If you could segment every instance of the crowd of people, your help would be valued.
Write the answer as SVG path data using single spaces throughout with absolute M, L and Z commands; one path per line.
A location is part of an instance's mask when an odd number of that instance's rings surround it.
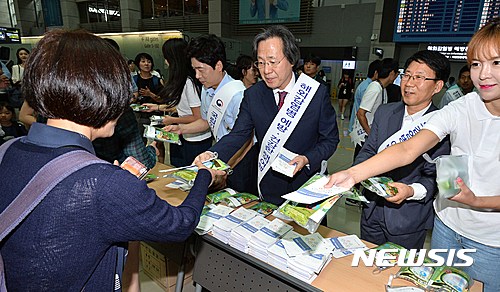
M 2 188 L 0 211 L 6 210 L 33 176 L 50 162 L 80 149 L 103 160 L 73 172 L 50 190 L 47 197 L 1 242 L 0 249 L 8 287 L 20 290 L 95 290 L 113 286 L 120 243 L 130 242 L 131 251 L 137 248 L 136 241 L 183 241 L 190 235 L 198 222 L 209 186 L 216 181 L 242 192 L 258 194 L 262 200 L 279 205 L 284 202 L 282 195 L 296 190 L 321 169 L 322 163 L 333 155 L 340 140 L 336 114 L 318 55 L 305 55 L 299 75 L 300 51 L 293 34 L 284 26 L 274 24 L 256 35 L 253 42 L 254 56 L 240 56 L 234 65 L 228 67 L 224 42 L 216 35 L 201 35 L 188 42 L 177 37 L 164 42 L 162 51 L 169 73 L 165 81 L 155 70 L 153 58 L 148 53 L 140 53 L 128 63 L 120 53 L 117 43 L 82 31 L 53 30 L 47 33 L 32 50 L 17 50 L 18 65 L 0 71 L 0 144 L 9 144 L 0 164 Z M 500 264 L 500 234 L 496 226 L 500 221 L 500 186 L 497 181 L 500 158 L 500 59 L 500 19 L 494 19 L 478 31 L 469 42 L 467 65 L 460 70 L 457 84 L 449 86 L 438 109 L 432 102 L 433 96 L 446 89 L 450 74 L 450 63 L 441 53 L 425 50 L 416 52 L 404 63 L 404 73 L 400 75 L 398 61 L 388 58 L 370 63 L 366 80 L 355 87 L 349 74 L 345 73 L 337 84 L 340 120 L 344 119 L 349 101 L 354 102 L 348 126 L 355 148 L 352 168 L 331 175 L 327 188 L 336 185 L 349 188 L 370 177 L 381 175 L 393 178 L 397 194 L 386 199 L 364 190 L 368 202 L 363 204 L 360 222 L 362 239 L 378 244 L 390 241 L 408 248 L 422 248 L 428 231 L 433 230 L 431 248 L 476 248 L 473 265 L 464 270 L 485 285 L 485 291 L 500 291 L 500 281 L 496 274 Z M 174 207 L 159 199 L 147 185 L 113 163 L 134 156 L 151 169 L 157 161 L 164 162 L 163 143 L 145 143 L 142 134 L 152 115 L 162 115 L 163 130 L 180 134 L 182 145 L 169 144 L 170 163 L 175 166 L 195 164 L 200 168 L 194 186 L 181 206 Z M 432 160 L 443 155 L 468 155 L 469 184 L 456 177 L 460 192 L 449 199 L 438 194 L 435 164 L 421 157 L 425 152 Z M 295 169 L 291 177 L 271 169 L 270 165 L 284 149 L 296 154 L 288 163 Z M 233 174 L 205 168 L 202 163 L 216 156 L 233 168 Z M 125 279 L 128 287 L 137 287 L 137 262 Z M 402 100 L 391 102 L 390 88 L 399 75 L 401 82 L 395 93 Z M 146 109 L 134 114 L 130 103 L 139 103 Z M 12 92 L 17 89 L 21 100 L 13 106 Z M 131 252 L 130 261 L 138 257 Z

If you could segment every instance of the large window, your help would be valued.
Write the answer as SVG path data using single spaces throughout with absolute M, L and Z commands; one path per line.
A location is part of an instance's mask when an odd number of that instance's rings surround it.
M 208 14 L 208 0 L 142 0 L 142 8 L 143 18 L 157 18 L 179 16 L 184 16 L 200 14 Z

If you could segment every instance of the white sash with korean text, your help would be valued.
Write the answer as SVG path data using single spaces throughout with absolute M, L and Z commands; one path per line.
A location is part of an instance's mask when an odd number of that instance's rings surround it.
M 404 126 L 398 131 L 385 140 L 380 146 L 377 153 L 378 153 L 391 146 L 405 141 L 416 135 L 424 126 L 427 122 L 434 114 L 436 112 L 431 112 L 426 114 L 414 121 Z
M 359 122 L 360 121 L 356 118 L 355 118 L 352 132 L 349 133 L 350 138 L 351 136 L 351 141 L 356 145 L 362 145 L 362 142 L 364 142 L 367 135 L 365 131 Z
M 212 100 L 208 110 L 207 117 L 207 121 L 211 130 L 216 141 L 218 141 L 217 133 L 223 119 L 225 113 L 230 102 L 235 94 L 240 91 L 244 91 L 245 87 L 243 83 L 239 80 L 234 80 L 225 84 L 215 95 Z
M 281 149 L 288 139 L 300 120 L 317 90 L 320 83 L 311 78 L 305 74 L 301 74 L 295 84 L 292 90 L 288 94 L 281 109 L 280 109 L 267 131 L 261 144 L 258 162 L 258 183 L 259 195 L 262 200 L 262 194 L 260 190 L 260 182 L 269 169 L 272 163 L 278 155 Z

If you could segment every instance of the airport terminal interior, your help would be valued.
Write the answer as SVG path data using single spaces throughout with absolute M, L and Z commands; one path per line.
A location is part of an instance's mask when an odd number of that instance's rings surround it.
M 369 64 L 375 61 L 390 58 L 398 62 L 398 77 L 393 83 L 400 86 L 405 61 L 417 51 L 426 50 L 440 53 L 449 59 L 452 77 L 458 81 L 461 69 L 467 64 L 467 44 L 474 33 L 489 20 L 500 16 L 500 2 L 491 0 L 472 1 L 426 0 L 413 1 L 399 0 L 171 0 L 0 0 L 0 61 L 8 65 L 16 64 L 16 52 L 21 48 L 33 49 L 43 36 L 44 32 L 59 28 L 68 29 L 83 29 L 104 38 L 112 39 L 119 47 L 121 55 L 132 63 L 138 53 L 148 53 L 154 62 L 156 71 L 167 81 L 169 69 L 162 53 L 162 43 L 173 38 L 182 38 L 188 42 L 202 35 L 214 34 L 222 40 L 225 46 L 228 63 L 234 66 L 240 55 L 253 56 L 252 44 L 254 36 L 270 25 L 282 24 L 293 33 L 301 55 L 299 64 L 303 66 L 305 56 L 315 56 L 322 60 L 319 68 L 324 74 L 324 83 L 328 89 L 332 105 L 336 111 L 340 142 L 335 152 L 328 160 L 328 174 L 352 167 L 355 148 L 348 129 L 355 88 L 344 112 L 340 114 L 339 87 L 344 74 L 348 76 L 355 87 L 367 78 Z M 346 234 L 360 235 L 361 204 L 354 204 L 341 197 L 327 213 L 328 227 Z M 167 291 L 146 274 L 141 263 L 140 270 L 140 285 L 142 291 L 153 292 Z M 264 10 L 250 10 L 256 2 L 277 3 Z M 437 107 L 448 88 L 444 88 L 432 98 Z M 182 291 L 196 291 L 192 280 L 187 280 Z M 425 250 L 430 248 L 432 230 L 428 230 L 424 245 Z M 165 164 L 169 164 L 169 148 L 167 144 L 165 151 Z M 414 81 L 416 76 L 405 77 Z

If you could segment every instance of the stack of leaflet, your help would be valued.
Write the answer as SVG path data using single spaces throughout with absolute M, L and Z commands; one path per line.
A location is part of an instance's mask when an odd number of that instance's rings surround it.
M 259 214 L 255 211 L 244 208 L 240 208 L 224 217 L 214 223 L 212 231 L 213 232 L 213 236 L 226 244 L 228 244 L 231 235 L 231 231 L 238 226 L 243 223 L 258 215 Z
M 249 243 L 249 254 L 261 260 L 262 261 L 267 262 L 267 250 L 270 246 L 274 244 L 282 237 L 288 232 L 294 228 L 277 218 L 270 223 L 252 235 L 251 239 Z
M 261 216 L 257 216 L 244 223 L 240 225 L 231 231 L 231 235 L 229 241 L 229 245 L 241 251 L 248 253 L 249 249 L 248 245 L 251 238 L 253 234 L 254 234 L 262 228 L 270 223 L 270 221 Z
M 231 213 L 233 210 L 233 208 L 221 205 L 219 205 L 214 208 L 204 215 L 200 217 L 200 220 L 195 230 L 196 234 L 203 235 L 207 233 L 212 229 L 213 225 L 215 222 Z
M 283 242 L 285 240 L 290 240 L 294 238 L 300 237 L 300 235 L 294 231 L 289 231 L 291 232 L 286 233 L 283 238 L 278 241 L 269 248 L 267 252 L 268 254 L 267 263 L 287 273 L 287 263 L 290 258 L 286 252 Z
M 301 255 L 305 255 L 309 254 L 314 250 L 321 244 L 324 239 L 319 233 L 314 233 L 308 235 L 296 237 L 289 240 L 283 240 L 283 244 L 288 255 L 288 256 L 293 257 Z
M 288 245 L 293 248 L 286 249 L 287 253 L 289 249 L 297 255 L 289 259 L 287 264 L 288 268 L 287 270 L 289 274 L 305 282 L 310 283 L 314 280 L 323 268 L 331 259 L 331 253 L 333 250 L 333 245 L 329 240 L 325 239 L 318 233 L 299 237 L 285 243 L 285 249 Z M 288 243 L 296 243 L 294 245 Z M 304 252 L 306 250 L 309 252 Z
M 357 235 L 349 235 L 345 236 L 338 237 L 330 238 L 330 242 L 334 245 L 333 258 L 339 258 L 347 256 L 353 254 L 355 250 L 360 249 L 366 250 L 367 246 L 361 241 Z

